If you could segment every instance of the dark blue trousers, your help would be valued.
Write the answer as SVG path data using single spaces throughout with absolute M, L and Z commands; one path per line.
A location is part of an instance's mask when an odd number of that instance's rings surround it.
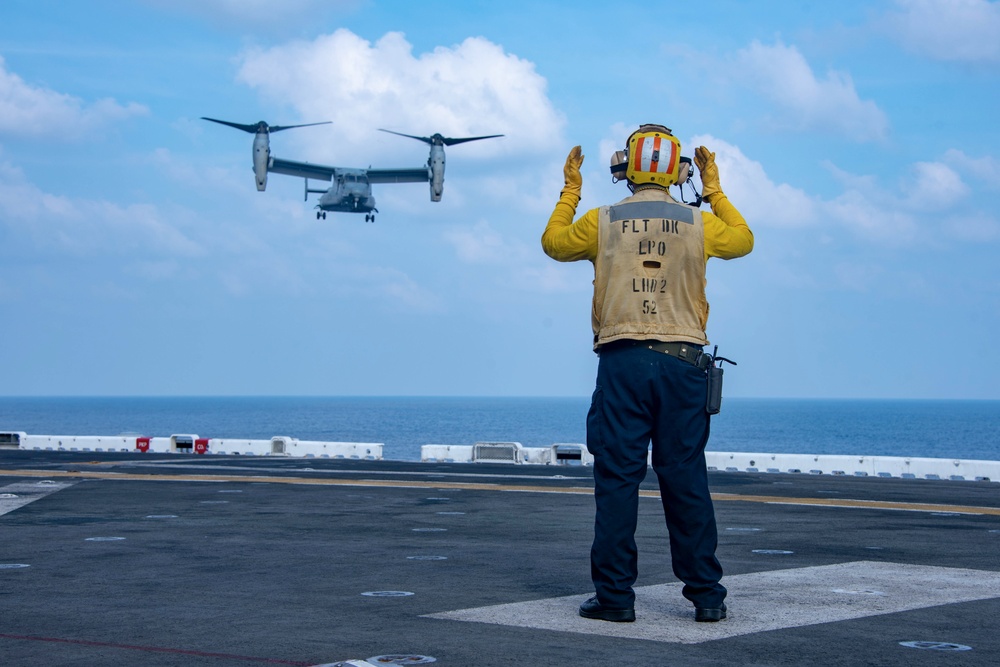
M 601 347 L 597 381 L 587 421 L 587 447 L 594 457 L 596 514 L 595 535 L 591 553 L 592 576 L 599 602 L 609 608 L 632 608 L 635 596 L 632 587 L 638 576 L 635 536 L 640 484 L 647 473 L 647 453 L 652 442 L 652 467 L 658 479 L 669 539 L 674 574 L 684 585 L 682 594 L 697 607 L 718 608 L 727 594 L 720 582 L 723 570 L 716 557 L 717 533 L 713 504 L 709 492 L 704 451 L 709 435 L 710 416 L 705 411 L 707 373 L 686 362 L 640 345 L 616 344 Z

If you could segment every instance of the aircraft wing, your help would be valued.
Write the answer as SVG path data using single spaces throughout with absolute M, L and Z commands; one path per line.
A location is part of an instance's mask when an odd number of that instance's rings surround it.
M 418 167 L 420 168 L 400 169 L 370 169 L 366 170 L 368 181 L 373 184 L 380 183 L 397 183 L 420 182 L 427 182 L 430 178 L 430 170 L 426 167 Z
M 268 165 L 268 171 L 275 173 L 311 179 L 331 181 L 333 174 L 338 170 L 334 167 L 303 162 L 299 162 L 275 158 L 270 158 Z

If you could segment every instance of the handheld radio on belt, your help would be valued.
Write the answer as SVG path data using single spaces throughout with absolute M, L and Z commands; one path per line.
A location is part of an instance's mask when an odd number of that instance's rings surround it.
M 708 367 L 707 372 L 707 387 L 706 412 L 710 415 L 718 414 L 721 410 L 723 378 L 723 373 L 722 362 L 730 363 L 735 366 L 738 365 L 735 361 L 717 355 L 718 346 L 716 345 L 711 356 L 712 362 Z M 718 367 L 713 363 L 718 361 Z

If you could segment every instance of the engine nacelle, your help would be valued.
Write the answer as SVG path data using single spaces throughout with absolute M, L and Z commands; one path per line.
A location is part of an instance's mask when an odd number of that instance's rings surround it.
M 444 148 L 439 145 L 432 145 L 428 162 L 430 173 L 429 185 L 430 187 L 430 198 L 432 202 L 436 202 L 440 201 L 443 193 L 443 189 L 445 165 L 445 159 Z
M 253 144 L 253 167 L 257 190 L 262 192 L 266 189 L 268 169 L 268 165 L 270 157 L 269 146 L 269 133 L 265 130 L 258 130 L 255 136 Z

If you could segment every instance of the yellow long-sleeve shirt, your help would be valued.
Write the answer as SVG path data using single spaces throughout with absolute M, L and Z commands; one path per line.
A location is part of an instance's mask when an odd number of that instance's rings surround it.
M 573 218 L 580 199 L 579 195 L 571 190 L 564 190 L 549 220 L 541 240 L 544 252 L 553 259 L 565 262 L 588 259 L 593 262 L 598 254 L 598 227 L 599 209 L 591 209 L 574 222 Z M 753 249 L 754 237 L 742 215 L 722 192 L 712 195 L 710 202 L 712 212 L 702 211 L 704 230 L 705 260 L 711 257 L 731 259 L 748 255 Z

